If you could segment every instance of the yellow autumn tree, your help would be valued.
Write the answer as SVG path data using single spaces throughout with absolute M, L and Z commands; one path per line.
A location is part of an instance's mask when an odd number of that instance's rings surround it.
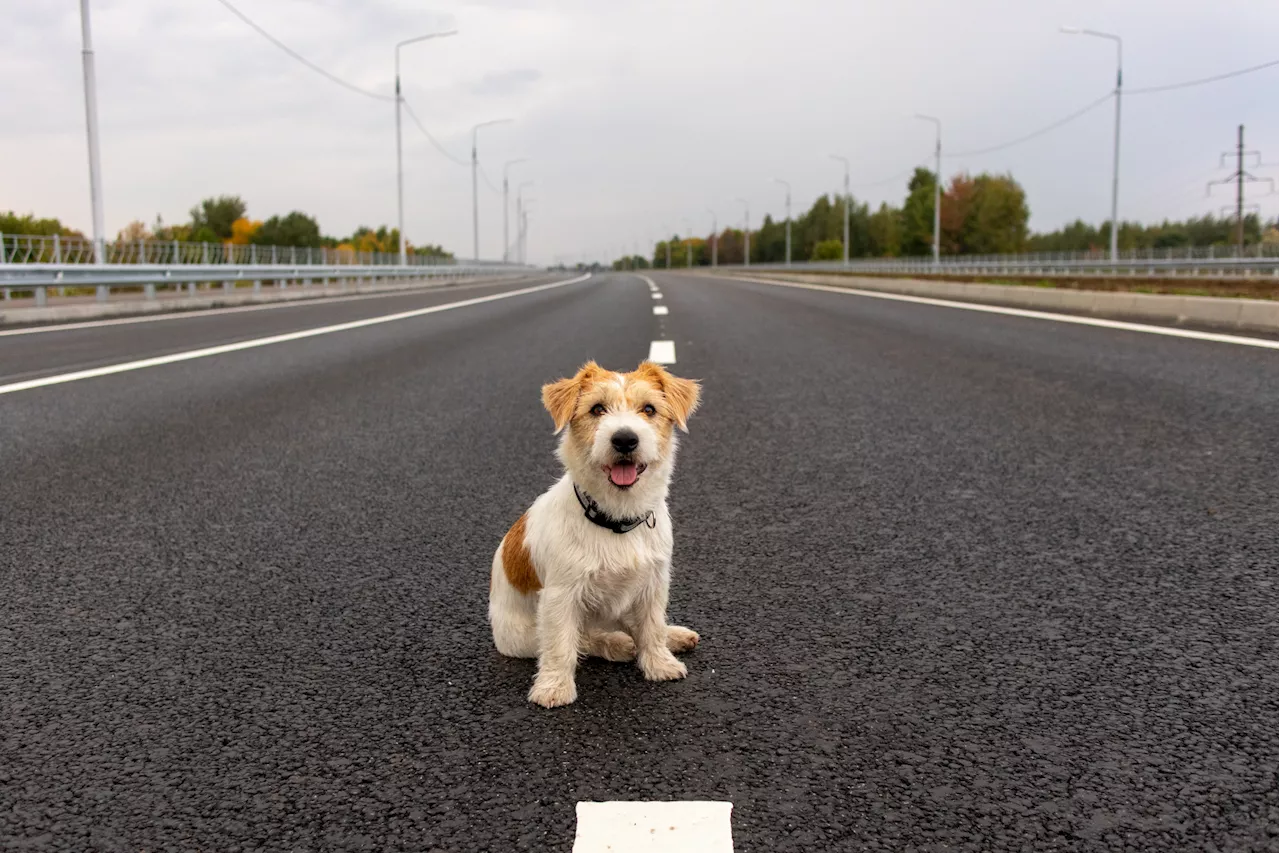
M 252 242 L 252 238 L 262 226 L 263 222 L 251 220 L 242 217 L 236 219 L 232 224 L 232 235 L 229 242 L 235 245 L 247 245 Z

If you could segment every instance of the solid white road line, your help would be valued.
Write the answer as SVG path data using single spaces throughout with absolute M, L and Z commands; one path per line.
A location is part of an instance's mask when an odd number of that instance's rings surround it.
M 592 277 L 590 273 L 572 279 L 398 313 L 211 347 L 40 378 L 0 386 L 0 395 L 58 384 L 179 362 L 376 325 L 509 298 L 577 283 Z
M 572 853 L 639 853 L 643 851 L 661 851 L 665 853 L 733 853 L 731 821 L 732 802 L 692 801 L 668 802 L 639 801 L 635 802 L 578 802 L 577 807 L 577 829 Z
M 439 290 L 457 292 L 483 287 L 501 286 L 504 282 L 500 281 L 461 284 L 452 286 L 436 284 L 419 287 L 408 287 L 402 290 L 382 291 L 367 293 L 291 299 L 269 303 L 217 308 L 182 310 L 116 318 L 36 326 L 0 331 L 0 337 L 46 333 L 129 324 L 200 318 L 212 316 L 306 306 L 327 305 L 354 301 L 423 294 Z
M 1280 349 L 1280 341 L 1242 336 L 1198 331 L 1087 317 L 915 296 L 832 286 L 775 280 L 762 278 L 733 276 L 729 279 L 779 286 L 822 291 L 981 312 L 1122 330 L 1263 348 Z
M 663 305 L 654 305 L 653 308 L 653 314 L 657 316 L 663 316 L 669 313 L 667 306 Z
M 648 360 L 660 364 L 676 364 L 675 345 L 673 341 L 667 340 L 651 341 Z
M 641 274 L 636 275 L 644 281 L 645 281 L 651 291 L 657 291 L 658 287 L 652 279 L 645 275 Z

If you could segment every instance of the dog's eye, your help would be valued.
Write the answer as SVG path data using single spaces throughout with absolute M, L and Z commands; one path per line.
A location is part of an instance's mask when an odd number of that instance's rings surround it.
M 643 414 L 647 416 L 652 416 L 656 414 L 656 408 L 651 404 L 646 404 L 642 409 Z
M 606 409 L 604 405 L 599 402 L 591 407 L 590 414 L 597 417 L 601 416 L 605 413 Z

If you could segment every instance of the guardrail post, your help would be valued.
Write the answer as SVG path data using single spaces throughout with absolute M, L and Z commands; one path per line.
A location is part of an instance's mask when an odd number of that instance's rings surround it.
M 96 289 L 96 300 L 100 303 L 104 303 L 108 301 L 109 287 L 100 285 Z
M 233 281 L 227 280 L 222 281 L 222 288 L 224 293 L 228 293 L 233 290 L 235 285 Z
M 37 286 L 35 289 L 35 306 L 39 308 L 47 307 L 47 288 L 44 286 Z M 8 291 L 6 288 L 6 296 L 8 295 Z
M 260 293 L 262 288 L 262 283 L 260 279 L 255 279 L 253 282 L 253 291 L 256 295 Z
M 144 286 L 144 299 L 151 301 L 156 299 L 156 285 L 153 283 L 146 283 Z

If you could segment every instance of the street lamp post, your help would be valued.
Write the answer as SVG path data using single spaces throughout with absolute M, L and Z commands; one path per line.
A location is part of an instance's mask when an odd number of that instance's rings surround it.
M 1118 260 L 1118 176 L 1120 149 L 1122 76 L 1122 39 L 1117 35 L 1081 28 L 1064 26 L 1060 28 L 1063 33 L 1092 36 L 1112 40 L 1116 45 L 1116 64 L 1114 143 L 1111 210 L 1110 247 L 1110 258 L 1113 265 Z
M 843 242 L 843 265 L 848 267 L 850 256 L 850 212 L 851 200 L 849 182 L 849 160 L 842 156 L 832 154 L 831 158 L 844 163 L 844 193 Z
M 713 224 L 711 248 L 712 252 L 711 261 L 711 265 L 713 268 L 717 266 L 718 256 L 718 225 L 716 212 L 708 208 L 708 212 L 712 215 L 712 220 Z
M 935 123 L 936 129 L 935 162 L 936 166 L 935 171 L 934 227 L 933 256 L 934 266 L 938 265 L 940 261 L 940 201 L 942 177 L 941 172 L 941 121 L 935 117 L 917 114 L 916 118 Z
M 509 168 L 513 165 L 527 161 L 528 158 L 519 158 L 505 162 L 503 169 L 503 224 L 504 228 L 503 249 L 503 263 L 508 262 L 511 243 L 509 237 Z M 519 228 L 519 221 L 516 226 Z
M 105 248 L 103 202 L 98 135 L 98 122 L 94 54 L 92 41 L 89 0 L 80 0 L 80 11 L 82 34 L 82 54 L 90 180 L 91 207 L 93 231 L 94 259 L 96 264 L 105 264 Z M 98 292 L 98 301 L 105 301 L 107 289 L 99 287 Z
M 744 205 L 744 266 L 750 266 L 750 225 L 749 202 L 741 197 L 736 200 Z
M 477 263 L 480 259 L 478 233 L 478 165 L 477 142 L 479 128 L 510 122 L 510 118 L 503 118 L 480 123 L 472 127 L 472 172 L 473 194 L 473 258 Z
M 791 186 L 787 181 L 777 178 L 773 178 L 774 182 L 782 184 L 786 189 L 786 236 L 785 240 L 786 246 L 785 250 L 786 254 L 786 265 L 791 266 Z
M 691 269 L 692 265 L 692 225 L 687 219 L 685 221 L 687 235 L 686 244 L 686 269 Z
M 523 197 L 524 188 L 535 185 L 535 181 L 525 181 L 518 185 L 517 190 L 517 227 L 518 231 L 517 242 L 517 258 L 521 264 L 525 264 L 524 225 L 524 209 L 525 201 Z
M 400 49 L 406 45 L 434 38 L 456 35 L 457 30 L 433 33 L 401 41 L 395 45 L 395 97 L 397 176 L 397 194 L 399 245 L 399 261 L 402 266 L 407 264 L 407 249 L 404 219 L 402 151 L 402 127 L 401 112 L 403 99 L 401 91 L 400 70 Z

